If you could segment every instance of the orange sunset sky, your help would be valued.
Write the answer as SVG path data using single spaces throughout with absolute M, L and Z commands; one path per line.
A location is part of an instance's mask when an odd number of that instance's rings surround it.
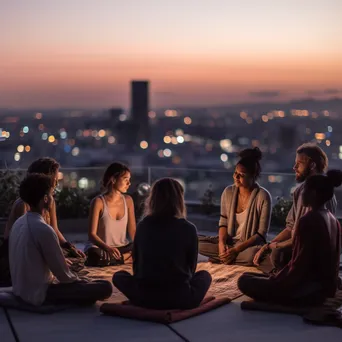
M 249 101 L 281 101 L 295 98 L 310 97 L 342 96 L 342 1 L 338 0 L 241 0 L 237 1 L 225 0 L 99 0 L 95 1 L 81 0 L 1 0 L 0 7 L 0 107 L 22 108 L 33 107 L 51 108 L 58 107 L 102 108 L 110 106 L 129 106 L 129 83 L 131 79 L 147 79 L 151 81 L 151 106 L 194 105 L 217 105 Z

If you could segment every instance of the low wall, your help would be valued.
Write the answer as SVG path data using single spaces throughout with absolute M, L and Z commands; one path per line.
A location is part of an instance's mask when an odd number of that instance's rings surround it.
M 58 220 L 58 224 L 59 228 L 62 233 L 71 234 L 69 233 L 76 234 L 87 233 L 88 229 L 88 218 L 82 219 L 64 219 Z M 218 220 L 216 219 L 209 218 L 203 215 L 188 215 L 188 220 L 196 225 L 197 229 L 203 231 L 217 231 L 218 224 Z M 6 220 L 0 220 L 0 236 L 2 236 L 4 232 L 5 228 Z
M 201 214 L 193 214 L 189 213 L 187 219 L 191 222 L 196 226 L 198 231 L 203 232 L 209 232 L 214 233 L 218 231 L 218 224 L 219 218 L 215 216 L 214 217 Z M 88 228 L 88 218 L 82 218 L 80 219 L 63 219 L 58 221 L 59 229 L 64 234 L 87 234 Z M 0 222 L 0 237 L 4 233 L 6 221 L 1 219 Z M 280 228 L 278 227 L 271 226 L 270 232 L 276 233 L 280 231 Z

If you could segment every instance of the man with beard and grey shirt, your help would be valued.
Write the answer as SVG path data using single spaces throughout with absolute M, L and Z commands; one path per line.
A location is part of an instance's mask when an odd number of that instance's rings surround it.
M 307 213 L 310 209 L 303 205 L 302 196 L 304 188 L 305 180 L 310 176 L 324 173 L 328 166 L 328 159 L 326 154 L 318 145 L 307 143 L 302 145 L 297 149 L 296 154 L 295 164 L 293 168 L 295 172 L 296 181 L 301 184 L 296 188 L 293 194 L 293 204 L 287 216 L 285 229 L 278 234 L 271 242 L 263 246 L 255 256 L 254 263 L 260 269 L 266 273 L 279 271 L 288 264 L 291 259 L 292 253 L 293 236 L 300 218 Z M 330 210 L 332 214 L 335 214 L 337 205 L 335 195 L 331 200 L 326 203 L 326 207 Z

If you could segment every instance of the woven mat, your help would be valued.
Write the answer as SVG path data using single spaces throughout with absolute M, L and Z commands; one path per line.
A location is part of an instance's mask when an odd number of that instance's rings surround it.
M 244 272 L 258 272 L 256 268 L 233 265 L 213 264 L 209 262 L 202 262 L 197 264 L 197 271 L 206 270 L 212 275 L 213 280 L 207 295 L 218 297 L 227 297 L 233 300 L 243 294 L 237 289 L 237 280 Z M 127 264 L 129 265 L 114 266 L 98 268 L 92 267 L 87 267 L 78 274 L 81 275 L 85 275 L 92 279 L 102 279 L 112 281 L 113 274 L 121 270 L 124 270 L 132 274 L 132 264 Z M 105 302 L 108 302 L 118 303 L 128 299 L 119 291 L 113 285 L 113 293 L 110 299 Z

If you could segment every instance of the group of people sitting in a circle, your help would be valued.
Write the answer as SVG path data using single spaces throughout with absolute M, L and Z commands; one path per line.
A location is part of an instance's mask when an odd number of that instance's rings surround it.
M 172 178 L 159 179 L 154 183 L 146 201 L 144 216 L 136 227 L 134 204 L 132 198 L 126 194 L 130 184 L 131 173 L 128 167 L 120 163 L 112 163 L 103 174 L 103 193 L 93 199 L 90 206 L 88 239 L 83 252 L 68 242 L 58 228 L 55 202 L 53 196 L 58 180 L 59 163 L 50 158 L 41 158 L 32 163 L 19 189 L 20 197 L 13 205 L 6 227 L 5 239 L 0 249 L 0 279 L 13 287 L 13 294 L 30 304 L 61 303 L 89 304 L 108 298 L 112 292 L 112 283 L 134 304 L 142 307 L 158 309 L 190 309 L 198 306 L 205 296 L 211 284 L 211 275 L 206 271 L 196 272 L 198 253 L 207 256 L 211 262 L 232 265 L 254 266 L 256 272 L 243 274 L 238 281 L 238 286 L 242 293 L 256 300 L 295 305 L 318 305 L 328 297 L 333 297 L 339 285 L 339 269 L 341 245 L 341 226 L 335 217 L 336 203 L 334 188 L 342 184 L 342 172 L 338 170 L 326 171 L 328 164 L 327 156 L 319 146 L 305 143 L 297 149 L 294 168 L 296 179 L 300 184 L 293 193 L 293 205 L 287 217 L 285 229 L 271 241 L 266 241 L 271 219 L 272 202 L 269 192 L 259 185 L 261 151 L 257 148 L 243 150 L 235 167 L 234 184 L 227 187 L 222 194 L 218 236 L 199 236 L 195 226 L 187 220 L 183 186 Z M 118 266 L 132 261 L 133 274 L 123 271 L 114 272 L 112 282 L 101 280 L 91 280 L 78 275 L 83 260 L 86 266 Z

